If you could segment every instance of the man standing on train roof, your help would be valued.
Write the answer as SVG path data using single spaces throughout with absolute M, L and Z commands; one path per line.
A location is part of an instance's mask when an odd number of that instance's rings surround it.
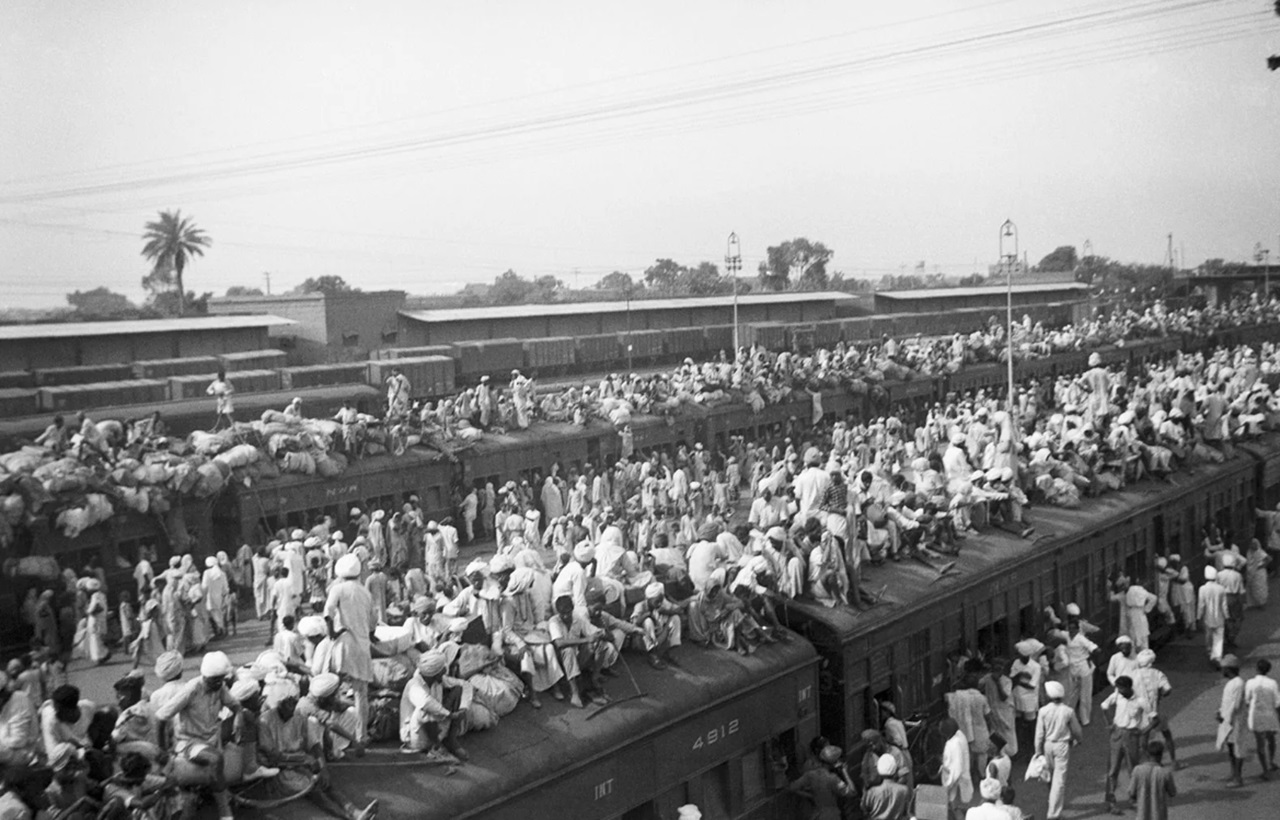
M 1218 572 L 1211 566 L 1206 566 L 1204 571 L 1205 582 L 1198 590 L 1197 620 L 1203 625 L 1210 663 L 1217 666 L 1222 658 L 1224 649 L 1225 627 L 1228 619 L 1227 598 L 1225 590 L 1217 582 Z
M 1217 714 L 1218 727 L 1216 747 L 1228 753 L 1231 770 L 1229 781 L 1233 787 L 1243 787 L 1243 765 L 1247 753 L 1248 733 L 1248 711 L 1245 693 L 1245 682 L 1240 676 L 1240 664 L 1235 655 L 1229 654 L 1221 658 L 1219 665 L 1226 681 Z
M 219 368 L 215 380 L 206 387 L 206 394 L 215 398 L 215 422 L 210 431 L 219 431 L 224 421 L 229 428 L 234 424 L 233 413 L 234 411 L 232 397 L 235 391 L 233 385 L 227 377 L 225 368 Z
M 1045 684 L 1045 695 L 1050 701 L 1040 708 L 1037 717 L 1033 747 L 1033 754 L 1044 756 L 1051 772 L 1051 780 L 1046 817 L 1050 820 L 1061 818 L 1065 800 L 1066 777 L 1068 772 L 1071 747 L 1081 741 L 1082 731 L 1073 709 L 1064 704 L 1065 688 L 1055 680 Z
M 398 367 L 393 367 L 391 376 L 386 379 L 387 393 L 387 417 L 391 419 L 404 417 L 409 411 L 412 387 L 409 380 Z
M 595 549 L 588 540 L 582 540 L 573 549 L 573 559 L 566 564 L 555 577 L 553 584 L 553 599 L 565 595 L 570 597 L 579 613 L 585 617 L 587 610 L 587 604 L 585 596 L 587 578 L 589 577 L 589 569 L 595 559 Z
M 353 555 L 345 555 L 335 565 L 336 580 L 331 585 L 323 613 L 331 626 L 331 633 L 341 650 L 335 652 L 336 671 L 348 682 L 354 693 L 354 704 L 358 718 L 357 735 L 359 742 L 364 743 L 369 711 L 368 683 L 373 679 L 371 651 L 373 632 L 378 620 L 370 593 L 358 580 L 361 570 L 360 560 Z

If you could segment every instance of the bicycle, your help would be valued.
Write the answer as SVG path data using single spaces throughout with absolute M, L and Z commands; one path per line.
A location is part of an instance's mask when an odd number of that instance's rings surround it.
M 907 750 L 912 762 L 915 783 L 940 783 L 940 772 L 942 764 L 941 744 L 936 725 L 929 722 L 925 713 L 916 711 L 903 720 L 907 738 Z

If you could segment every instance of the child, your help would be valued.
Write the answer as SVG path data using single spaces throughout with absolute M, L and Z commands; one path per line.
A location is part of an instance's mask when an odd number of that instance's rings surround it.
M 295 629 L 296 622 L 294 615 L 284 615 L 281 621 L 281 628 L 274 637 L 272 647 L 286 665 L 295 664 L 301 664 L 305 662 L 305 644 L 303 638 Z
M 118 607 L 118 616 L 121 634 L 120 647 L 125 648 L 130 647 L 134 637 L 135 617 L 135 612 L 131 593 L 123 590 L 120 594 L 120 601 Z
M 151 820 L 160 814 L 154 810 L 169 786 L 167 778 L 151 773 L 151 763 L 141 754 L 130 752 L 122 755 L 119 764 L 120 774 L 105 783 L 104 798 L 109 809 L 113 804 L 125 809 L 127 816 L 136 820 Z
M 986 777 L 996 779 L 1000 781 L 1002 788 L 1008 788 L 1011 771 L 1012 762 L 1006 751 L 1007 741 L 1000 733 L 992 733 L 989 737 L 991 748 L 991 757 L 987 765 L 985 773 Z
M 133 659 L 133 669 L 138 669 L 144 660 L 152 661 L 165 651 L 165 642 L 158 618 L 160 610 L 160 602 L 154 598 L 150 598 L 143 606 L 137 638 L 129 645 L 129 650 Z

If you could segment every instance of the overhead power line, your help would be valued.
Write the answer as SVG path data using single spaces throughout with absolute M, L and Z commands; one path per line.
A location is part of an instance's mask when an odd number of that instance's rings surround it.
M 684 122 L 706 107 L 745 102 L 784 92 L 803 97 L 805 87 L 856 79 L 857 75 L 912 63 L 926 65 L 948 57 L 989 54 L 995 48 L 1019 48 L 1031 43 L 1106 31 L 1127 25 L 1148 24 L 1190 12 L 1229 5 L 1218 0 L 1146 0 L 1123 5 L 1109 4 L 1098 10 L 926 42 L 918 42 L 882 51 L 792 65 L 763 75 L 732 77 L 686 88 L 645 92 L 618 99 L 593 100 L 561 110 L 359 144 L 298 151 L 282 151 L 79 184 L 52 185 L 10 184 L 0 203 L 18 204 L 108 194 L 124 194 L 178 185 L 205 185 L 285 173 L 309 172 L 348 164 L 408 157 L 446 149 L 477 148 L 507 140 L 549 136 L 555 140 L 573 139 L 575 130 L 624 122 L 640 127 L 664 116 L 678 115 Z

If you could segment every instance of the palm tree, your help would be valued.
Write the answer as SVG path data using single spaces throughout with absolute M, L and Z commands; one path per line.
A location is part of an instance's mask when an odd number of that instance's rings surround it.
M 211 244 L 211 239 L 189 218 L 183 218 L 178 210 L 173 212 L 161 211 L 158 220 L 146 224 L 143 238 L 146 242 L 142 251 L 144 257 L 153 263 L 155 270 L 167 269 L 172 270 L 175 276 L 178 295 L 178 315 L 185 315 L 186 295 L 183 273 L 189 259 L 194 256 L 203 256 L 204 248 Z

